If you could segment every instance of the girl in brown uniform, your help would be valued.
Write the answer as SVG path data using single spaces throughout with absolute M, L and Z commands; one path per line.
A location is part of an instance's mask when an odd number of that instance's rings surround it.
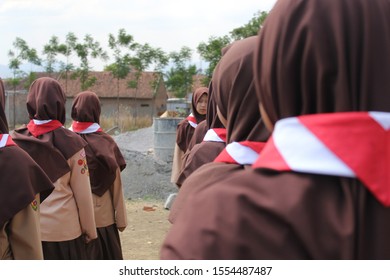
M 190 115 L 185 119 L 180 122 L 177 126 L 176 133 L 176 141 L 174 151 L 172 167 L 171 182 L 176 183 L 178 177 L 182 167 L 183 157 L 187 150 L 189 146 L 195 130 L 199 123 L 205 120 L 207 111 L 208 95 L 208 87 L 200 87 L 195 90 L 192 96 L 192 111 Z
M 216 103 L 213 98 L 212 89 L 212 85 L 210 82 L 208 98 L 208 104 L 206 120 L 202 122 L 206 123 L 206 128 L 201 141 L 193 146 L 191 150 L 187 150 L 183 158 L 182 168 L 176 183 L 177 186 L 181 186 L 189 175 L 205 163 L 212 162 L 226 146 L 226 129 L 217 116 Z M 199 125 L 195 128 L 198 129 Z M 193 140 L 195 135 L 194 133 Z
M 41 242 L 39 218 L 39 205 L 52 191 L 54 187 L 50 180 L 44 172 L 33 160 L 29 155 L 15 144 L 8 132 L 8 125 L 4 111 L 5 103 L 5 96 L 4 85 L 0 78 L 0 169 L 1 173 L 0 180 L 0 260 L 39 260 L 43 259 L 43 255 Z
M 250 170 L 244 170 L 228 176 L 195 196 L 183 211 L 181 220 L 166 241 L 163 254 L 166 258 L 229 259 L 390 259 L 390 192 L 389 175 L 390 79 L 390 5 L 388 0 L 301 0 L 297 1 L 279 0 L 267 18 L 256 43 L 255 72 L 255 83 L 264 114 L 268 119 L 268 127 L 274 132 Z M 184 219 L 192 222 L 184 224 Z
M 54 184 L 55 188 L 51 195 L 41 204 L 41 215 L 40 220 L 44 259 L 89 259 L 85 244 L 97 238 L 88 170 L 84 148 L 87 144 L 82 138 L 73 132 L 63 127 L 65 120 L 65 95 L 59 83 L 51 78 L 39 78 L 32 83 L 27 98 L 27 105 L 30 121 L 28 125 L 15 130 L 12 136 L 17 144 L 28 153 L 41 167 L 46 173 Z
M 218 156 L 212 162 L 204 164 L 188 176 L 181 187 L 172 207 L 169 219 L 172 223 L 176 223 L 177 217 L 182 215 L 182 209 L 193 193 L 205 188 L 228 175 L 235 172 L 249 167 L 257 157 L 269 136 L 269 134 L 260 115 L 255 88 L 253 81 L 253 67 L 254 47 L 257 37 L 252 35 L 252 37 L 237 41 L 230 46 L 217 65 L 214 71 L 212 79 L 212 98 L 216 103 L 218 118 L 226 128 L 226 146 Z
M 120 239 L 118 230 L 123 231 L 127 225 L 126 207 L 124 199 L 120 172 L 126 167 L 125 161 L 118 147 L 112 138 L 102 130 L 99 124 L 101 110 L 99 98 L 94 92 L 85 91 L 78 94 L 73 101 L 71 117 L 72 116 L 73 122 L 70 129 L 80 135 L 88 144 L 85 148 L 89 171 L 95 212 L 95 219 L 98 235 L 98 240 L 91 245 L 95 249 L 94 259 L 114 259 L 119 260 L 123 259 Z

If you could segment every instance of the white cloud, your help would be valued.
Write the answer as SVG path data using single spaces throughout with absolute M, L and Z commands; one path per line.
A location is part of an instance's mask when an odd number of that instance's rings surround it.
M 0 43 L 0 64 L 8 64 L 7 54 L 17 36 L 27 41 L 28 45 L 35 48 L 40 52 L 52 35 L 57 35 L 63 42 L 68 32 L 74 32 L 80 40 L 88 33 L 106 48 L 109 33 L 116 34 L 120 28 L 124 28 L 128 34 L 132 34 L 137 42 L 144 43 L 149 43 L 166 51 L 178 50 L 183 46 L 188 46 L 193 49 L 202 41 L 207 41 L 210 36 L 218 36 L 227 35 L 229 31 L 248 22 L 258 10 L 270 10 L 276 0 L 264 0 L 260 1 L 246 0 L 223 0 L 218 1 L 202 0 L 194 1 L 172 0 L 145 0 L 139 1 L 129 0 L 3 0 L 0 5 L 0 26 L 2 33 Z

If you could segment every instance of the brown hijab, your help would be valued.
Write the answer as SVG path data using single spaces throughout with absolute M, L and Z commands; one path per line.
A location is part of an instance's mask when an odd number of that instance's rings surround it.
M 263 123 L 259 113 L 258 102 L 253 81 L 253 54 L 255 47 L 257 37 L 253 36 L 233 43 L 226 48 L 222 57 L 214 71 L 211 83 L 212 85 L 212 91 L 211 100 L 215 100 L 216 105 L 227 120 L 227 143 L 246 140 L 256 142 L 264 142 L 268 139 L 269 133 Z M 204 164 L 200 167 L 200 162 L 195 159 L 193 165 L 197 167 L 195 171 L 189 174 L 183 173 L 178 180 L 178 184 L 183 183 L 171 211 L 169 218 L 170 222 L 175 223 L 176 220 L 191 194 L 200 190 L 205 189 L 222 178 L 234 173 L 239 170 L 245 168 L 245 165 L 235 164 L 228 164 L 217 162 L 211 162 Z M 203 143 L 199 145 L 204 145 L 204 156 L 201 156 L 199 151 L 194 150 L 194 156 L 200 156 L 199 161 L 207 160 L 211 156 L 217 157 L 216 151 L 219 152 L 225 148 L 225 144 Z M 213 152 L 210 152 L 210 147 Z
M 217 65 L 212 78 L 212 83 L 213 91 L 212 95 L 220 111 L 227 121 L 227 143 L 242 141 L 246 140 L 251 141 L 265 142 L 269 138 L 269 133 L 265 127 L 259 112 L 255 88 L 252 75 L 253 69 L 254 50 L 257 40 L 257 36 L 253 36 L 248 38 L 234 42 Z
M 101 197 L 112 185 L 116 177 L 116 172 L 118 168 L 122 171 L 126 166 L 125 161 L 118 147 L 114 141 L 109 135 L 102 131 L 84 134 L 79 134 L 88 144 L 85 148 L 91 184 L 92 192 Z M 85 91 L 79 93 L 74 99 L 72 106 L 72 111 L 71 116 L 74 121 L 100 124 L 100 118 L 101 108 L 99 99 L 95 92 Z
M 213 128 L 224 128 L 223 124 L 221 122 L 218 117 L 216 109 L 216 104 L 212 97 L 212 83 L 209 84 L 208 93 L 208 101 L 207 108 L 206 119 L 198 124 L 194 131 L 194 133 L 190 142 L 187 149 L 187 153 L 197 144 L 201 143 L 208 129 Z
M 184 119 L 178 124 L 177 129 L 176 142 L 177 144 L 184 153 L 187 151 L 189 145 L 195 130 L 195 128 L 191 126 L 188 120 Z M 208 95 L 208 88 L 206 87 L 198 87 L 194 92 L 192 96 L 192 114 L 195 118 L 197 124 L 201 123 L 206 117 L 206 115 L 202 115 L 197 112 L 196 107 L 196 106 L 200 99 L 203 95 L 204 94 Z
M 5 114 L 5 92 L 4 85 L 2 79 L 0 79 L 0 104 L 1 108 L 0 113 L 0 134 L 7 134 L 9 130 L 7 120 Z
M 12 136 L 16 143 L 30 155 L 41 167 L 47 174 L 53 182 L 70 171 L 67 160 L 88 144 L 76 134 L 63 127 L 58 128 L 42 135 L 34 137 L 25 126 L 15 130 Z M 65 121 L 65 103 L 66 99 L 65 94 L 60 85 L 55 79 L 44 77 L 34 81 L 30 87 L 27 99 L 27 108 L 30 120 L 34 119 L 39 120 L 56 120 L 60 122 L 64 125 Z
M 210 90 L 206 87 L 198 87 L 194 92 L 192 98 L 192 104 L 191 102 L 192 109 L 192 113 L 196 119 L 198 124 L 206 118 L 206 115 L 201 115 L 196 109 L 197 104 L 202 96 L 205 94 L 206 95 L 208 95 L 209 91 Z
M 255 58 L 256 85 L 259 96 L 272 123 L 287 117 L 319 113 L 351 111 L 390 111 L 390 95 L 386 93 L 386 89 L 390 88 L 390 65 L 389 61 L 390 31 L 389 2 L 385 0 L 373 1 L 358 0 L 330 1 L 323 1 L 319 0 L 311 1 L 293 0 L 295 1 L 278 1 L 261 31 Z
M 206 116 L 207 126 L 208 129 L 217 128 L 224 128 L 224 126 L 218 117 L 217 110 L 217 105 L 213 92 L 213 87 L 212 82 L 210 82 L 209 87 L 208 103 Z
M 221 122 L 218 117 L 216 107 L 216 103 L 213 97 L 212 83 L 209 84 L 208 102 L 206 120 L 202 121 L 195 129 L 195 131 L 188 148 L 187 151 L 183 157 L 182 169 L 180 173 L 176 182 L 176 185 L 180 187 L 183 183 L 186 178 L 202 165 L 209 162 L 212 162 L 224 148 L 226 143 L 218 142 L 203 142 L 204 137 L 209 129 L 218 128 L 225 128 Z M 191 150 L 194 148 L 194 151 Z
M 0 148 L 0 168 L 1 172 L 0 181 L 0 203 L 1 207 L 0 216 L 0 228 L 17 213 L 33 202 L 36 194 L 40 193 L 40 200 L 43 201 L 52 191 L 54 187 L 50 180 L 39 166 L 33 161 L 29 155 L 17 146 L 11 145 Z M 5 105 L 5 92 L 3 82 L 0 78 L 0 134 L 8 134 L 8 126 L 4 111 Z
M 161 256 L 166 259 L 363 259 L 390 259 L 390 208 L 383 207 L 357 179 L 333 176 L 256 169 L 242 171 L 232 175 L 206 189 L 193 194 L 189 203 L 171 230 L 164 243 Z M 359 111 L 379 111 L 390 112 L 390 57 L 388 53 L 390 46 L 390 4 L 388 0 L 278 0 L 266 20 L 257 43 L 255 61 L 255 83 L 262 103 L 272 123 L 287 117 L 328 112 Z

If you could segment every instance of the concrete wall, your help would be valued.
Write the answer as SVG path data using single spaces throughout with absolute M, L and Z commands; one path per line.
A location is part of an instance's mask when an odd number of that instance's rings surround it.
M 150 117 L 151 120 L 166 110 L 166 102 L 165 104 L 161 101 L 154 103 L 154 101 L 150 99 L 141 100 L 127 99 L 119 99 L 119 107 L 117 98 L 101 98 L 102 112 L 102 116 L 108 117 L 117 116 L 118 108 L 120 115 L 128 115 L 132 117 Z M 16 124 L 16 128 L 29 121 L 26 104 L 27 95 L 27 91 L 17 91 L 14 95 L 14 91 L 6 91 L 6 106 L 5 111 L 9 126 L 12 130 Z M 67 122 L 71 122 L 71 109 L 73 98 L 67 98 L 66 105 L 66 114 Z M 14 111 L 15 113 L 15 123 L 14 120 Z
M 10 91 L 6 91 L 6 98 L 5 111 L 7 119 L 10 129 L 14 128 L 14 126 L 18 127 L 23 124 L 27 123 L 29 121 L 26 104 L 27 96 L 27 91 L 15 91 L 17 92 Z

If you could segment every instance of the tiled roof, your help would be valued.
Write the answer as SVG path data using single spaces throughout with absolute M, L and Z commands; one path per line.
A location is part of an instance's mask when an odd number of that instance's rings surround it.
M 138 90 L 128 87 L 129 82 L 135 79 L 134 73 L 130 73 L 125 79 L 119 79 L 119 98 L 126 98 L 152 99 L 154 94 L 157 94 L 151 84 L 157 75 L 157 72 L 143 72 L 139 82 Z M 89 77 L 96 77 L 97 79 L 94 85 L 87 89 L 96 93 L 100 97 L 105 98 L 114 97 L 118 97 L 118 80 L 112 76 L 111 72 L 89 72 Z M 52 77 L 59 81 L 65 92 L 68 97 L 72 97 L 81 92 L 81 88 L 79 78 L 75 79 L 65 79 L 66 74 L 61 74 L 55 73 L 53 74 L 38 72 L 34 73 L 36 78 L 43 77 Z M 163 83 L 159 85 L 159 95 L 166 94 L 165 84 Z M 26 90 L 26 88 L 22 85 L 26 83 L 22 81 L 16 88 L 16 90 Z M 6 90 L 10 91 L 14 89 L 9 83 L 5 83 Z M 67 77 L 71 77 L 71 73 L 69 73 Z
M 143 72 L 138 85 L 138 90 L 129 87 L 128 84 L 130 81 L 135 80 L 134 73 L 130 73 L 125 79 L 119 79 L 119 93 L 118 90 L 118 80 L 112 76 L 111 72 L 90 72 L 88 77 L 96 77 L 97 79 L 94 85 L 87 90 L 95 92 L 99 97 L 107 98 L 108 97 L 113 97 L 128 98 L 151 99 L 155 93 L 155 88 L 153 88 L 151 84 L 155 78 L 155 76 L 158 77 L 156 72 Z M 70 97 L 74 96 L 81 91 L 80 87 L 80 83 L 79 79 L 74 80 L 70 79 L 66 80 L 64 76 L 59 78 L 60 85 L 61 84 L 65 91 L 67 96 Z

